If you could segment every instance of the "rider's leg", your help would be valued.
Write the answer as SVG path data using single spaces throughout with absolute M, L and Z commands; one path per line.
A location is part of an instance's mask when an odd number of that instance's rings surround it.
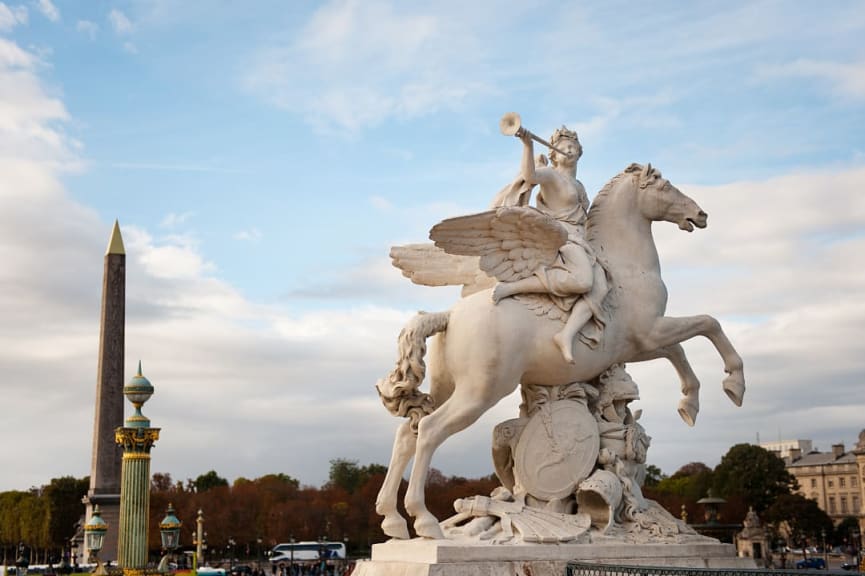
M 592 316 L 592 311 L 588 304 L 584 298 L 580 298 L 574 305 L 564 327 L 559 332 L 554 335 L 553 339 L 555 343 L 559 348 L 565 360 L 569 363 L 574 363 L 572 350 L 574 338 L 580 330 Z
M 501 282 L 497 283 L 493 291 L 492 296 L 493 301 L 497 303 L 504 298 L 518 294 L 527 293 L 548 293 L 549 289 L 535 276 L 534 276 L 510 282 Z

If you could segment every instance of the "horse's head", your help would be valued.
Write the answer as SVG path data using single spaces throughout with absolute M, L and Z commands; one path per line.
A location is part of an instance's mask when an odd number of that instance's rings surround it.
M 678 224 L 679 228 L 690 232 L 695 228 L 705 228 L 707 224 L 707 215 L 694 200 L 687 196 L 660 175 L 662 174 L 648 164 L 644 167 L 634 163 L 626 172 L 632 172 L 638 181 L 639 191 L 637 201 L 638 208 L 645 217 L 653 221 L 666 221 Z

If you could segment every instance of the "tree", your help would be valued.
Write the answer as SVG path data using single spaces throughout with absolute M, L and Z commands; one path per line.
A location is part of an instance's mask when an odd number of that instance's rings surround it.
M 166 473 L 157 473 L 152 474 L 151 483 L 151 491 L 160 492 L 170 492 L 174 487 L 173 482 L 170 474 Z
M 213 470 L 201 475 L 200 475 L 195 479 L 194 484 L 196 492 L 203 493 L 216 487 L 223 486 L 229 486 L 227 479 L 221 477 Z
M 707 495 L 708 491 L 712 484 L 713 478 L 713 470 L 702 462 L 692 462 L 683 466 L 672 475 L 659 481 L 655 487 L 655 492 L 677 495 L 694 502 Z
M 802 546 L 807 542 L 814 544 L 822 544 L 823 533 L 832 536 L 833 528 L 833 523 L 831 519 L 819 506 L 816 501 L 807 498 L 799 494 L 781 494 L 767 509 L 765 513 L 765 520 L 774 525 L 779 532 L 787 534 L 791 542 L 798 546 Z
M 357 461 L 342 459 L 335 459 L 330 461 L 330 470 L 328 486 L 341 488 L 349 494 L 353 494 L 360 486 L 364 484 L 372 477 L 386 474 L 387 468 L 378 464 L 370 464 L 359 468 Z
M 89 477 L 78 479 L 71 476 L 66 476 L 60 478 L 52 479 L 49 485 L 43 487 L 43 497 L 46 501 L 48 513 L 48 537 L 50 546 L 62 549 L 67 545 L 69 539 L 75 532 L 77 523 L 85 510 L 82 498 L 87 492 L 89 485 Z
M 852 540 L 851 535 L 855 532 L 859 532 L 859 523 L 857 518 L 853 516 L 847 516 L 835 527 L 834 534 L 830 533 L 830 537 L 835 544 L 839 544 L 848 541 Z
M 646 465 L 646 474 L 644 482 L 644 486 L 649 487 L 653 487 L 657 485 L 660 481 L 667 477 L 658 466 L 654 465 Z
M 726 498 L 737 495 L 742 497 L 746 505 L 753 507 L 758 514 L 762 514 L 778 497 L 789 494 L 799 486 L 794 477 L 787 472 L 783 461 L 775 454 L 758 446 L 744 443 L 735 445 L 726 453 L 714 471 L 713 487 L 716 494 Z

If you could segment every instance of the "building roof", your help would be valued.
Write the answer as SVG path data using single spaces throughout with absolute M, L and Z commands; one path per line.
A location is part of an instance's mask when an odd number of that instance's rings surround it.
M 816 466 L 836 464 L 856 464 L 856 458 L 854 452 L 846 452 L 837 458 L 833 452 L 816 452 L 816 451 L 804 455 L 788 464 L 787 467 L 793 467 Z

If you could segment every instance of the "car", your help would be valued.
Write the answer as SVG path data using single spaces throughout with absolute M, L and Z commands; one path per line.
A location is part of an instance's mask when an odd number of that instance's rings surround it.
M 251 567 L 243 564 L 239 564 L 230 569 L 230 576 L 250 576 L 253 571 Z
M 797 561 L 795 565 L 795 569 L 817 569 L 826 570 L 826 565 L 824 559 L 819 557 L 810 557 Z
M 859 567 L 858 566 L 855 562 L 855 560 L 851 561 L 845 561 L 845 562 L 841 564 L 840 568 L 843 570 L 848 571 L 858 571 Z

